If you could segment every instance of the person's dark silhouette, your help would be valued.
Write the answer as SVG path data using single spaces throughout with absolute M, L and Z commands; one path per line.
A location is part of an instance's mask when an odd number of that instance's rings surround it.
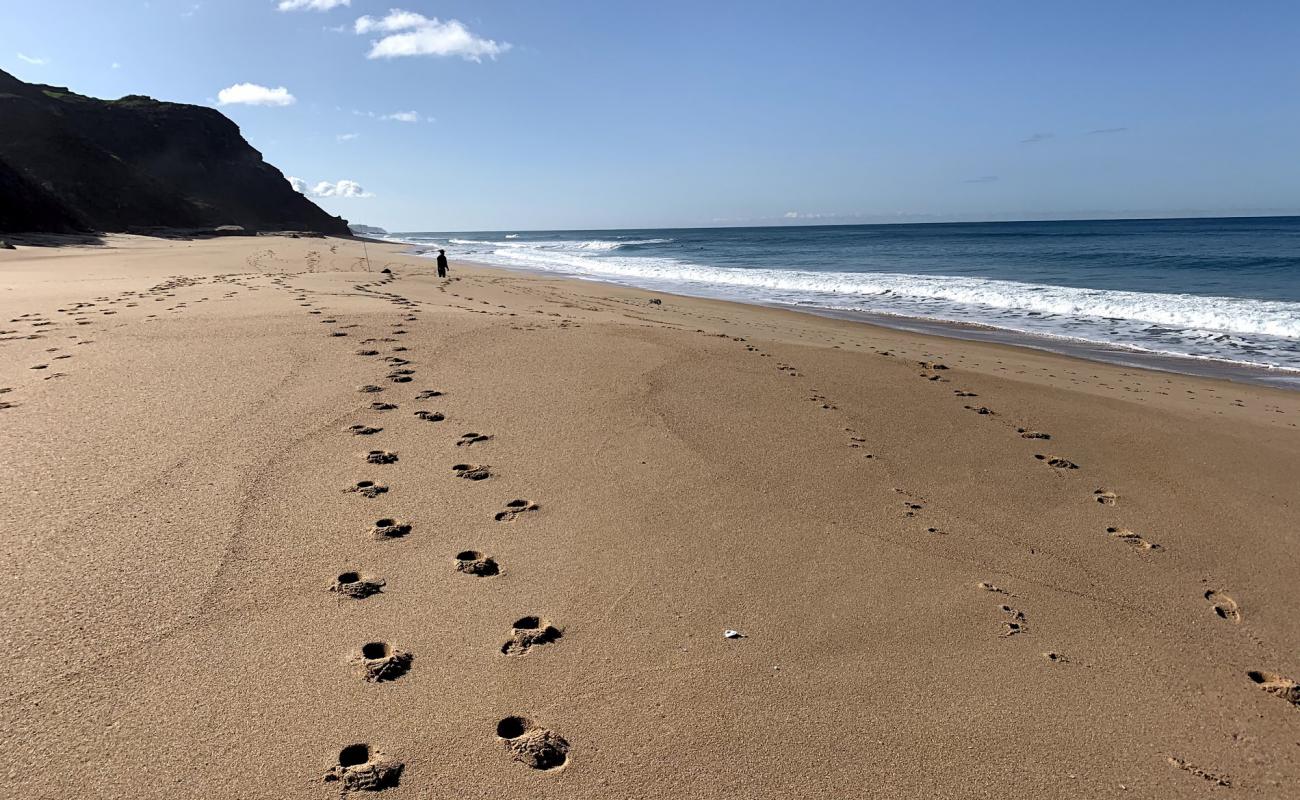
M 437 275 L 439 278 L 443 278 L 447 277 L 448 271 L 448 262 L 445 255 L 445 251 L 440 249 L 438 252 L 439 254 L 437 258 Z

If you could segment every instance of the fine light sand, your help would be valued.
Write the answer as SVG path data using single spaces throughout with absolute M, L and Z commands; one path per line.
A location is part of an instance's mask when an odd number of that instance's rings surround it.
M 1279 798 L 1300 796 L 1300 597 L 1300 393 L 1124 369 L 1018 349 L 899 333 L 846 321 L 459 265 L 443 283 L 426 261 L 374 244 L 367 274 L 358 241 L 266 237 L 192 242 L 113 237 L 103 246 L 0 250 L 0 418 L 4 660 L 0 707 L 6 798 L 327 798 L 387 783 L 383 798 Z M 362 480 L 388 487 L 385 493 L 347 491 Z M 394 463 L 367 463 L 370 450 L 396 455 Z

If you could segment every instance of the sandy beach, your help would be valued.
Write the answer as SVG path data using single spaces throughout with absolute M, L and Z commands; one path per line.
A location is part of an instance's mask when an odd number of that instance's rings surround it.
M 1300 392 L 1125 368 L 995 344 L 952 340 L 792 312 L 453 263 L 450 281 L 436 279 L 432 262 L 383 245 L 338 238 L 245 237 L 192 241 L 111 236 L 103 244 L 0 250 L 0 447 L 4 662 L 0 728 L 10 760 L 1 796 L 20 798 L 327 798 L 382 789 L 381 798 L 1280 798 L 1300 796 L 1300 571 Z

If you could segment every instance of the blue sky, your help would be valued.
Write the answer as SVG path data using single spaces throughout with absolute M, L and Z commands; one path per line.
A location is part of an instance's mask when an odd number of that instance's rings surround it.
M 919 0 L 779 3 L 760 0 L 558 1 L 298 0 L 303 8 L 279 10 L 280 0 L 43 0 L 0 0 L 0 67 L 22 78 L 107 98 L 133 94 L 217 106 L 238 123 L 251 143 L 335 214 L 396 230 L 469 230 L 681 226 L 1300 212 L 1300 2 Z

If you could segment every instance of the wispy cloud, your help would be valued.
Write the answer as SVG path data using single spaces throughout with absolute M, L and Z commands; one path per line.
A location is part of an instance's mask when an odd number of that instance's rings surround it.
M 1022 139 L 1020 143 L 1025 144 L 1035 144 L 1055 138 L 1055 134 L 1050 132 L 1038 132 L 1030 135 L 1028 138 Z
M 813 220 L 836 216 L 827 214 L 792 211 L 784 212 L 783 218 L 790 220 Z
M 365 198 L 374 197 L 371 193 L 365 191 L 357 182 L 345 179 L 332 183 L 325 180 L 312 185 L 301 179 L 290 176 L 286 178 L 295 191 L 310 197 L 323 198 L 335 197 L 342 198 Z
M 983 184 L 995 182 L 999 180 L 998 176 L 991 175 L 987 176 L 982 176 L 961 181 L 964 183 L 971 184 Z
M 239 104 L 261 106 L 287 106 L 296 103 L 296 98 L 284 87 L 271 88 L 251 83 L 239 83 L 221 90 L 218 94 L 218 100 L 221 105 L 230 105 Z
M 350 6 L 351 0 L 280 0 L 277 7 L 279 11 L 284 12 L 301 10 L 328 11 L 334 8 Z
M 16 55 L 18 59 L 29 64 L 40 66 L 49 63 L 47 58 L 35 57 L 29 56 L 19 51 Z
M 380 119 L 391 121 L 395 121 L 409 123 L 421 122 L 422 117 L 417 111 L 404 111 L 383 115 Z
M 112 62 L 111 66 L 111 70 L 112 69 L 116 70 L 121 68 L 121 64 L 118 62 Z
M 335 139 L 339 142 L 345 142 L 354 140 L 359 138 L 359 134 L 355 133 L 346 133 L 342 134 L 338 134 Z
M 479 62 L 485 57 L 494 59 L 511 48 L 510 44 L 480 37 L 471 32 L 458 20 L 441 21 L 436 18 L 428 18 L 418 13 L 393 8 L 386 17 L 378 18 L 363 15 L 354 22 L 354 32 L 358 34 L 380 33 L 385 35 L 373 42 L 367 58 L 372 59 L 417 56 L 459 56 L 467 60 Z
M 1110 128 L 1095 129 L 1088 132 L 1088 135 L 1100 135 L 1120 133 L 1128 130 L 1128 127 L 1114 127 Z

